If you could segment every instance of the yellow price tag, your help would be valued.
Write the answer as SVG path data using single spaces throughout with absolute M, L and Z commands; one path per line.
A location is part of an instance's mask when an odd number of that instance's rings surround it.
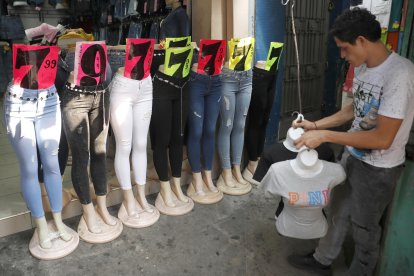
M 278 66 L 283 49 L 284 43 L 278 42 L 271 42 L 265 66 L 265 70 L 270 71 L 274 71 L 278 70 Z
M 191 36 L 186 36 L 186 37 L 168 38 L 166 38 L 165 45 L 165 49 L 169 48 L 182 47 L 186 47 L 190 45 L 191 43 Z
M 190 71 L 191 67 L 191 63 L 193 55 L 193 48 L 190 44 L 190 46 L 177 48 L 170 48 L 166 49 L 164 67 L 164 73 L 170 76 L 178 78 L 183 78 L 187 77 Z
M 253 60 L 255 39 L 251 37 L 246 38 L 238 39 L 233 38 L 228 42 L 229 48 L 229 68 L 233 70 L 240 71 L 246 71 L 251 69 Z

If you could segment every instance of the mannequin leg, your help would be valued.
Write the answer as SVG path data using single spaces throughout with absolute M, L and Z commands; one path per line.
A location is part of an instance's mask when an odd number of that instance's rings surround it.
M 251 161 L 251 159 L 248 163 L 247 168 L 252 174 L 254 174 L 258 165 L 259 159 L 256 161 Z
M 232 172 L 233 176 L 236 178 L 237 182 L 242 183 L 240 184 L 246 185 L 249 183 L 245 180 L 244 179 L 241 174 L 240 165 L 233 165 Z
M 204 170 L 203 179 L 204 181 L 207 185 L 210 191 L 215 193 L 219 192 L 219 191 L 215 185 L 214 185 L 211 174 L 211 170 Z
M 186 203 L 189 201 L 187 197 L 183 194 L 181 187 L 181 180 L 180 178 L 172 177 L 172 183 L 173 181 L 171 188 L 179 200 Z
M 39 237 L 39 243 L 42 248 L 47 249 L 51 248 L 52 247 L 52 243 L 50 239 L 48 238 L 49 234 L 48 225 L 47 227 L 47 222 L 44 216 L 43 217 L 37 218 L 34 219 L 35 223 L 36 224 Z
M 59 232 L 60 236 L 61 239 L 65 241 L 70 241 L 73 237 L 71 234 L 67 233 L 66 228 L 62 220 L 61 213 L 61 212 L 56 212 L 58 213 L 53 213 L 53 218 L 56 226 Z
M 228 187 L 235 188 L 236 186 L 235 180 L 233 178 L 232 170 L 230 169 L 223 169 L 222 174 L 223 179 L 225 183 Z
M 204 184 L 203 181 L 202 176 L 200 172 L 198 173 L 194 173 L 193 171 L 192 176 L 192 184 L 194 187 L 195 191 L 197 195 L 201 195 L 201 196 L 205 195 L 204 191 L 202 189 Z
M 102 230 L 98 225 L 98 223 L 95 210 L 93 204 L 91 203 L 87 204 L 82 204 L 83 214 L 83 218 L 84 218 L 89 231 L 92 233 L 98 234 L 102 232 Z
M 150 207 L 147 201 L 145 191 L 145 185 L 137 185 L 137 199 L 143 209 L 147 212 L 153 213 L 154 212 L 153 208 Z
M 123 203 L 122 203 L 125 207 L 127 211 L 128 215 L 128 216 L 132 217 L 133 216 L 137 216 L 137 212 L 135 202 L 135 198 L 132 189 L 127 189 L 129 190 L 123 190 Z
M 106 195 L 102 196 L 97 195 L 97 210 L 100 215 L 106 224 L 114 226 L 117 222 L 115 218 L 109 214 L 108 210 L 107 209 L 106 199 Z
M 172 193 L 171 186 L 169 182 L 170 181 L 160 181 L 160 185 L 161 185 L 160 189 L 160 193 L 165 203 L 168 207 L 173 207 L 177 206 L 173 203 L 172 195 L 170 194 Z

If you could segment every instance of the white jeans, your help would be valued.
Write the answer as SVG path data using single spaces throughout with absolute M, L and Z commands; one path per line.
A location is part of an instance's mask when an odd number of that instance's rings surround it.
M 146 181 L 147 157 L 147 137 L 152 111 L 153 90 L 152 81 L 150 76 L 140 81 L 127 78 L 117 73 L 113 79 L 110 86 L 111 91 L 110 106 L 110 122 L 114 132 L 116 141 L 115 166 L 115 171 L 120 185 L 123 190 L 131 189 L 130 167 L 129 158 L 132 148 L 132 166 L 134 174 L 134 181 L 139 185 L 145 185 Z

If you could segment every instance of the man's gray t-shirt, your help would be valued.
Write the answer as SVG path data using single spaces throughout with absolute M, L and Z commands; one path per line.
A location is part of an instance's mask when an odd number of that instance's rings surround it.
M 390 148 L 386 150 L 372 150 L 358 149 L 347 146 L 348 151 L 355 157 L 367 163 L 377 167 L 391 168 L 402 164 L 405 160 L 405 146 L 408 140 L 414 116 L 414 65 L 408 60 L 395 53 L 391 53 L 387 59 L 381 64 L 373 68 L 369 68 L 365 65 L 355 68 L 355 73 L 353 81 L 354 113 L 355 117 L 351 127 L 350 132 L 359 131 L 367 131 L 375 128 L 378 114 L 384 116 L 397 119 L 404 119 Z
M 307 178 L 299 175 L 295 172 L 290 164 L 291 160 L 287 161 L 279 162 L 272 165 L 261 182 L 262 188 L 265 192 L 275 196 L 279 202 L 280 196 L 283 198 L 284 208 L 282 212 L 278 217 L 276 223 L 276 227 L 279 233 L 285 236 L 303 239 L 308 239 L 319 238 L 325 235 L 328 227 L 327 222 L 322 212 L 322 208 L 328 204 L 331 190 L 337 185 L 343 182 L 347 178 L 342 165 L 325 161 L 321 161 L 323 165 L 322 171 L 318 174 L 312 177 Z

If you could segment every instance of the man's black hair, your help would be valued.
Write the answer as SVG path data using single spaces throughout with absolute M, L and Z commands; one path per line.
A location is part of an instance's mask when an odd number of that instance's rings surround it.
M 371 42 L 375 42 L 381 39 L 381 30 L 380 23 L 375 19 L 375 15 L 371 14 L 368 10 L 359 8 L 353 8 L 352 10 L 348 10 L 344 11 L 341 15 L 337 17 L 330 31 L 331 35 L 344 42 L 354 44 L 358 36 L 362 36 Z

